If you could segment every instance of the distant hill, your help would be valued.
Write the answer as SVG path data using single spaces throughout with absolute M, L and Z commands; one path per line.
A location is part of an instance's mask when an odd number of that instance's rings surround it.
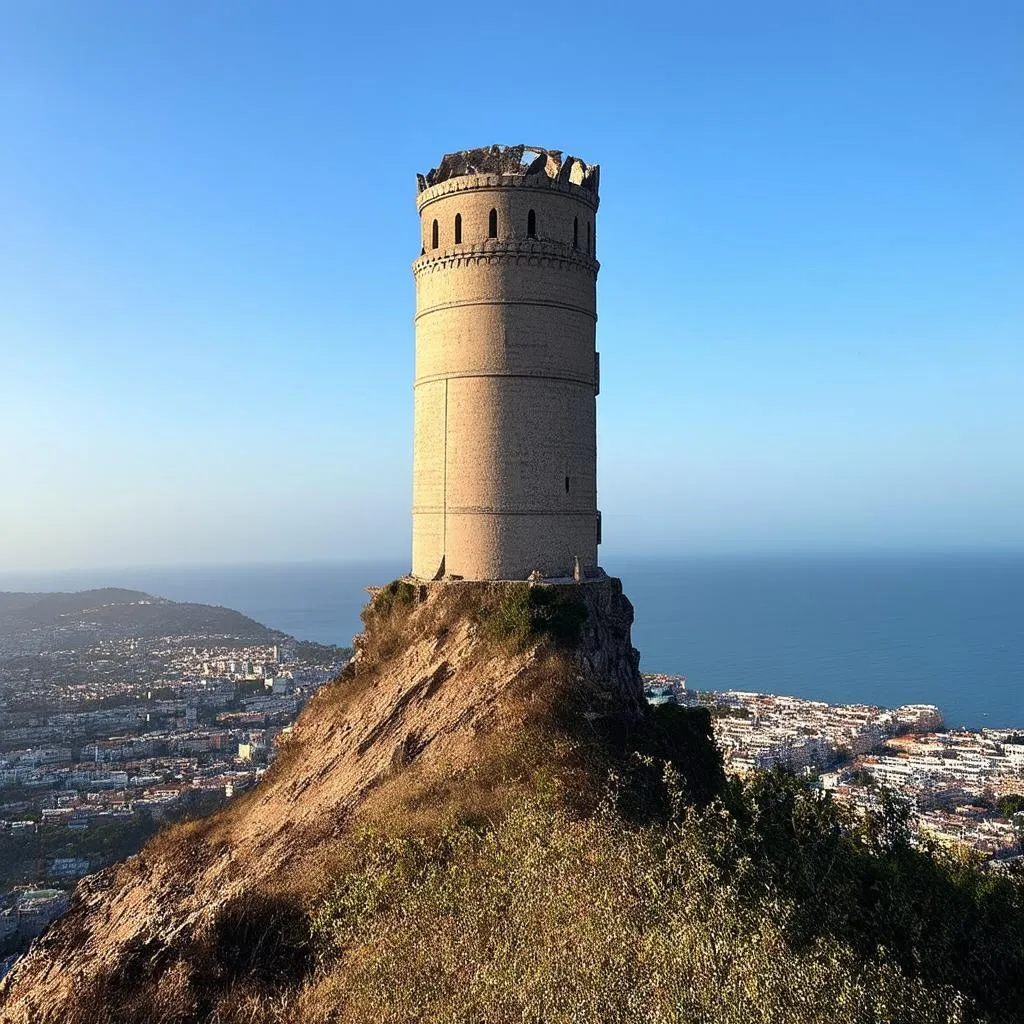
M 37 629 L 79 626 L 83 629 L 98 626 L 120 631 L 127 630 L 138 637 L 192 634 L 224 635 L 257 642 L 273 642 L 286 634 L 271 629 L 236 611 L 221 606 L 176 602 L 137 591 L 118 588 L 103 588 L 70 593 L 36 593 L 0 592 L 0 636 Z

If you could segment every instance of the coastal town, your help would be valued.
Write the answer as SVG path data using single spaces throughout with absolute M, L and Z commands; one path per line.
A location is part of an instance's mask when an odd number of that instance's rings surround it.
M 754 770 L 781 767 L 812 779 L 817 787 L 862 810 L 878 808 L 883 790 L 903 798 L 912 810 L 911 823 L 917 834 L 954 848 L 968 849 L 998 864 L 1021 855 L 1024 838 L 1024 729 L 946 730 L 940 710 L 932 705 L 908 705 L 892 709 L 863 704 L 839 705 L 793 697 L 741 691 L 699 691 L 688 689 L 682 676 L 646 675 L 645 692 L 651 704 L 673 703 L 684 707 L 705 706 L 711 713 L 715 738 L 728 771 L 741 776 Z
M 18 951 L 66 908 L 75 880 L 135 852 L 164 824 L 210 811 L 256 783 L 272 758 L 277 737 L 287 730 L 313 691 L 340 670 L 350 652 L 346 649 L 299 641 L 224 609 L 177 605 L 141 596 L 105 597 L 93 607 L 77 607 L 29 622 L 7 617 L 0 632 L 0 957 Z
M 297 640 L 226 609 L 178 604 L 134 593 L 110 591 L 54 606 L 9 611 L 0 624 L 0 968 L 67 908 L 76 880 L 136 852 L 160 827 L 185 817 L 205 814 L 257 783 L 273 759 L 277 737 L 287 732 L 313 691 L 340 671 L 351 650 Z M 1024 827 L 1024 734 L 1010 730 L 945 730 L 940 709 L 926 704 L 889 709 L 868 705 L 834 705 L 800 698 L 739 691 L 695 691 L 680 676 L 646 675 L 645 690 L 649 703 L 708 707 L 727 771 L 738 774 L 780 767 L 806 777 L 841 800 L 866 811 L 878 806 L 885 791 L 908 801 L 917 833 L 1002 864 L 1020 853 Z

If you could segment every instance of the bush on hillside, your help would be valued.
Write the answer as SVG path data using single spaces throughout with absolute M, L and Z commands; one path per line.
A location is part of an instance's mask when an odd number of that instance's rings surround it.
M 484 609 L 483 618 L 486 633 L 493 640 L 508 644 L 516 650 L 523 650 L 531 643 L 546 637 L 561 646 L 569 646 L 578 642 L 582 627 L 587 618 L 587 610 L 580 598 L 570 589 L 560 587 L 534 586 L 524 583 L 513 583 L 502 586 L 496 600 Z
M 404 631 L 407 615 L 415 605 L 416 587 L 404 580 L 394 580 L 376 591 L 361 612 L 360 617 L 366 629 L 363 635 L 364 640 L 361 652 L 362 656 L 372 662 L 383 662 L 399 650 L 405 641 Z
M 405 580 L 395 580 L 377 590 L 367 608 L 375 615 L 382 617 L 388 617 L 394 610 L 409 607 L 414 603 L 416 591 L 414 586 Z M 364 612 L 364 623 L 367 617 Z
M 1011 817 L 1024 811 L 1024 795 L 1017 793 L 1001 795 L 996 802 L 996 807 L 999 813 L 1007 817 Z

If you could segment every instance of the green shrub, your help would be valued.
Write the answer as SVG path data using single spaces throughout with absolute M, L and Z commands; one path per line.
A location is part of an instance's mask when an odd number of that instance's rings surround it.
M 486 632 L 491 639 L 508 644 L 517 650 L 523 650 L 532 642 L 546 637 L 561 645 L 571 646 L 577 642 L 588 613 L 583 601 L 568 588 L 545 586 L 534 586 L 524 583 L 504 584 L 497 599 L 487 607 L 483 615 Z
M 405 580 L 395 580 L 378 590 L 367 607 L 375 616 L 388 617 L 397 609 L 407 609 L 415 602 L 416 588 Z M 364 610 L 364 622 L 366 622 L 366 610 Z
M 648 707 L 645 725 L 642 731 L 627 738 L 641 755 L 669 765 L 683 789 L 683 795 L 688 802 L 703 806 L 722 793 L 725 783 L 722 757 L 714 739 L 709 709 L 699 707 L 686 708 L 671 704 Z M 673 796 L 663 790 L 654 792 L 652 809 L 656 813 L 666 813 L 670 806 L 664 802 Z
M 381 663 L 394 654 L 407 640 L 405 633 L 408 613 L 413 609 L 418 588 L 404 580 L 395 580 L 378 590 L 363 609 L 360 616 L 365 628 L 360 653 L 364 669 L 372 663 Z
M 1024 811 L 1024 795 L 1016 793 L 1011 793 L 999 797 L 996 802 L 996 807 L 999 813 L 1007 817 L 1011 817 L 1014 815 Z

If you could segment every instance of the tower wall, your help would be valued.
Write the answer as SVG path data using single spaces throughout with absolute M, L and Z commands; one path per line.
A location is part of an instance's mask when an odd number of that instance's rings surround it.
M 419 196 L 423 253 L 413 266 L 417 292 L 414 438 L 413 575 L 433 578 L 444 556 L 444 573 L 470 579 L 524 579 L 537 568 L 546 576 L 571 575 L 576 557 L 585 570 L 597 567 L 596 442 L 596 280 L 595 237 L 596 191 L 545 174 L 460 174 L 424 189 Z

